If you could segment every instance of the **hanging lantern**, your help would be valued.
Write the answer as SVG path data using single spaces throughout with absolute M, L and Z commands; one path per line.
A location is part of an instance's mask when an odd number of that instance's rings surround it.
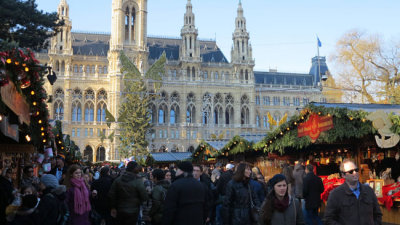
M 18 67 L 19 63 L 18 61 L 17 61 L 15 61 L 15 65 L 17 65 Z
M 9 64 L 13 63 L 11 62 L 13 61 L 9 58 L 5 61 Z

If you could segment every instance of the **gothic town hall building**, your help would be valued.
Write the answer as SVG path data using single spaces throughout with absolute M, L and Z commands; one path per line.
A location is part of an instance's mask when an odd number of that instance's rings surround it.
M 69 18 L 69 7 L 66 0 L 61 0 L 58 7 L 59 17 L 65 20 L 65 25 L 57 36 L 53 37 L 47 50 L 37 54 L 41 62 L 51 65 L 58 77 L 54 85 L 46 85 L 47 92 L 53 96 L 53 101 L 49 106 L 51 118 L 63 121 L 63 133 L 69 134 L 82 151 L 83 156 L 90 161 L 118 160 L 118 125 L 113 123 L 109 129 L 105 122 L 106 108 L 117 118 L 123 87 L 118 56 L 120 51 L 124 51 L 127 56 L 132 59 L 143 74 L 165 51 L 167 57 L 166 70 L 159 96 L 151 105 L 152 121 L 155 131 L 149 135 L 149 151 L 156 152 L 160 151 L 185 152 L 195 149 L 201 139 L 210 140 L 217 137 L 226 141 L 236 135 L 256 139 L 262 137 L 282 120 L 295 114 L 297 110 L 310 102 L 335 101 L 324 94 L 320 86 L 320 75 L 329 75 L 325 57 L 313 57 L 310 73 L 284 73 L 275 71 L 263 72 L 254 71 L 255 61 L 252 56 L 252 48 L 242 5 L 239 2 L 236 18 L 231 18 L 235 26 L 232 38 L 231 62 L 229 62 L 219 48 L 215 40 L 199 40 L 191 0 L 187 2 L 180 38 L 147 37 L 147 0 L 112 0 L 112 25 L 111 34 L 72 32 L 72 24 Z M 107 136 L 113 132 L 117 134 L 112 141 L 108 139 L 101 141 L 99 136 L 103 132 Z

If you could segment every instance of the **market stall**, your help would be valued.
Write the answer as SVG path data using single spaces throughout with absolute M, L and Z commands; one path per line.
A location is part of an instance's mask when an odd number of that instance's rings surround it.
M 317 174 L 324 179 L 325 191 L 322 197 L 326 200 L 330 191 L 344 182 L 340 177 L 338 167 L 345 158 L 353 158 L 360 169 L 360 181 L 369 185 L 369 180 L 375 191 L 383 204 L 382 199 L 386 199 L 386 204 L 391 205 L 390 200 L 396 201 L 396 195 L 400 190 L 389 172 L 395 168 L 393 154 L 399 151 L 398 143 L 400 130 L 399 126 L 400 122 L 399 115 L 400 105 L 379 105 L 370 104 L 366 105 L 356 104 L 310 104 L 301 111 L 298 115 L 294 116 L 288 121 L 266 136 L 262 141 L 255 144 L 254 149 L 263 150 L 266 154 L 273 153 L 288 156 L 288 161 L 295 160 L 301 158 L 305 159 L 307 163 L 313 163 L 317 168 Z M 387 209 L 383 207 L 385 222 L 398 223 L 390 216 L 394 211 L 400 213 L 397 208 L 392 207 Z M 382 190 L 390 184 L 394 185 L 390 196 L 384 194 L 390 192 Z

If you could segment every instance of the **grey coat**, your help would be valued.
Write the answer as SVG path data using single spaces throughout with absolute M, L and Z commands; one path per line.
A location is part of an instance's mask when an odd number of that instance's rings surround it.
M 293 171 L 293 176 L 295 180 L 295 197 L 298 198 L 303 198 L 303 179 L 305 176 L 305 170 L 304 166 L 300 164 L 296 164 Z
M 301 204 L 300 203 L 297 199 L 290 197 L 289 201 L 289 205 L 287 209 L 284 212 L 274 211 L 271 220 L 271 225 L 305 225 L 304 220 L 302 212 Z M 266 223 L 263 218 L 264 218 L 264 212 L 262 211 L 261 210 L 260 215 L 259 225 L 265 225 Z M 263 203 L 261 209 L 263 209 L 265 204 L 266 204 L 267 198 Z

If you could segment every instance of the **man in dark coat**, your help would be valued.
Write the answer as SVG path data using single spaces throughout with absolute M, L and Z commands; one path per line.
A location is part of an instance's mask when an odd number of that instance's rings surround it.
M 50 174 L 44 174 L 40 180 L 40 189 L 42 192 L 42 196 L 33 216 L 36 224 L 56 225 L 65 218 L 65 212 L 60 211 L 62 204 L 64 204 L 65 197 L 65 193 L 66 189 L 64 185 L 59 185 L 58 180 L 54 175 Z
M 206 191 L 203 184 L 192 177 L 193 167 L 191 163 L 186 161 L 178 164 L 178 169 L 176 173 L 176 180 L 172 184 L 169 189 L 166 197 L 163 216 L 163 225 L 204 225 L 207 216 L 206 197 Z
M 226 192 L 226 187 L 228 183 L 232 178 L 233 177 L 234 165 L 232 164 L 227 164 L 225 167 L 226 171 L 222 173 L 216 184 L 217 188 L 217 199 L 215 205 L 216 203 L 216 224 L 218 225 L 222 225 L 222 217 L 221 215 L 222 203 L 224 199 Z
M 335 189 L 330 193 L 324 215 L 324 224 L 329 225 L 334 225 L 338 224 L 345 225 L 378 225 L 382 224 L 382 213 L 375 194 L 373 190 L 369 186 L 360 184 L 358 169 L 354 162 L 346 158 L 340 166 L 341 175 L 345 178 L 345 183 Z
M 119 225 L 132 224 L 136 224 L 139 214 L 140 206 L 143 202 L 148 200 L 148 195 L 146 190 L 142 178 L 138 174 L 141 170 L 141 168 L 136 162 L 132 161 L 127 164 L 125 173 L 114 181 L 109 192 L 109 198 L 111 210 L 111 216 L 117 219 Z
M 165 180 L 165 172 L 160 169 L 156 169 L 152 171 L 153 180 L 155 184 L 155 185 L 152 190 L 151 197 L 152 201 L 151 208 L 149 214 L 151 218 L 151 224 L 154 225 L 160 225 L 162 224 L 162 220 L 164 208 L 165 201 L 168 190 L 170 186 L 171 185 L 169 181 Z
M 321 178 L 315 175 L 313 171 L 314 165 L 308 164 L 305 169 L 306 175 L 303 180 L 303 196 L 305 200 L 305 204 L 306 212 L 305 219 L 308 225 L 322 225 L 322 222 L 318 215 L 318 208 L 320 207 L 321 199 L 321 195 L 324 190 L 324 186 Z
M 91 186 L 92 192 L 92 202 L 95 210 L 100 214 L 102 218 L 106 223 L 107 225 L 111 224 L 110 207 L 108 199 L 108 195 L 112 185 L 113 181 L 112 177 L 110 175 L 110 170 L 108 166 L 104 167 L 100 170 L 100 177 L 98 180 L 94 180 Z

